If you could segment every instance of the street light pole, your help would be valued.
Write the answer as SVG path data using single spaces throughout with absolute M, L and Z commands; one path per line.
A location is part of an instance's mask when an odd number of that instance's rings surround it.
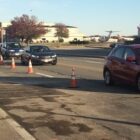
M 1 35 L 1 44 L 3 47 L 3 29 L 1 21 L 0 23 Z
M 3 46 L 3 28 L 1 26 L 1 42 Z

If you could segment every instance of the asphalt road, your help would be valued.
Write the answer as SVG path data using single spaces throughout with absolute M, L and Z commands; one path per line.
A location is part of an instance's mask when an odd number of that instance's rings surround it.
M 87 140 L 139 140 L 140 136 L 140 95 L 136 92 L 134 87 L 123 85 L 117 85 L 110 87 L 105 87 L 102 74 L 104 62 L 103 58 L 109 50 L 103 49 L 83 49 L 81 50 L 56 50 L 59 56 L 58 64 L 55 66 L 49 65 L 39 66 L 33 66 L 34 74 L 27 74 L 27 66 L 21 66 L 19 60 L 16 60 L 16 69 L 12 71 L 10 66 L 11 62 L 8 60 L 5 61 L 5 65 L 0 66 L 0 106 L 5 110 L 20 124 L 38 140 L 80 140 L 78 139 Z M 72 71 L 72 67 L 75 67 L 76 78 L 78 82 L 78 88 L 74 89 L 70 88 L 70 84 Z M 75 54 L 79 52 L 77 56 L 70 54 Z M 95 57 L 96 54 L 100 57 Z

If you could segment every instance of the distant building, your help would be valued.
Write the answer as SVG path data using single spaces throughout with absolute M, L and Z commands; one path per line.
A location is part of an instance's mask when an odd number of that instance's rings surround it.
M 90 36 L 86 36 L 85 39 L 85 40 L 95 42 L 102 42 L 100 40 L 101 38 L 105 40 L 106 36 L 94 35 Z M 116 38 L 111 37 L 106 41 L 102 41 L 105 42 L 118 42 L 118 39 Z
M 12 24 L 9 22 L 2 22 L 2 27 L 5 28 L 10 25 Z
M 56 29 L 55 24 L 48 23 L 44 23 L 44 27 L 49 30 L 49 32 L 36 39 L 33 39 L 33 42 L 54 42 L 58 41 L 58 37 L 55 37 Z M 73 26 L 66 26 L 69 31 L 69 37 L 67 38 L 63 38 L 64 42 L 69 42 L 74 40 L 78 40 L 83 41 L 84 36 L 85 36 L 84 34 L 80 32 L 78 28 Z M 6 24 L 6 22 L 4 23 L 3 21 L 2 26 L 2 27 L 6 27 L 10 25 L 11 24 L 7 22 Z
M 35 40 L 32 41 L 43 41 L 50 42 L 54 42 L 58 41 L 58 37 L 55 36 L 56 31 L 56 27 L 55 24 L 50 24 L 46 23 L 44 24 L 45 28 L 49 30 L 49 32 L 43 35 L 39 38 Z M 67 38 L 63 38 L 64 42 L 69 42 L 74 40 L 78 40 L 83 41 L 84 35 L 85 34 L 81 33 L 77 27 L 70 26 L 66 26 L 69 31 L 69 37 Z

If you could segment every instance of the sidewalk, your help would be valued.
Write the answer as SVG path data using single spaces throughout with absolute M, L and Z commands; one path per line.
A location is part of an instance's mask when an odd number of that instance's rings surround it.
M 0 140 L 35 140 L 35 138 L 34 138 L 23 128 L 9 116 L 8 115 L 4 110 L 0 108 Z

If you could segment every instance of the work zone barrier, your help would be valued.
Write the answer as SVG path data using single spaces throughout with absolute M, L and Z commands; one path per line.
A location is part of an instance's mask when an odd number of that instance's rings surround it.
M 75 72 L 75 68 L 73 66 L 72 71 L 72 72 L 70 84 L 70 88 L 77 88 L 78 86 L 77 85 L 77 81 Z

